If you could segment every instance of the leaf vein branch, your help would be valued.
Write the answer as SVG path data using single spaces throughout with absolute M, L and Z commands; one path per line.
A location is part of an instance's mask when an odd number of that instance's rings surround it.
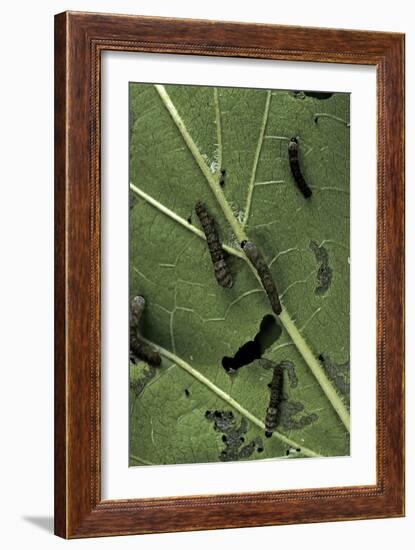
M 130 183 L 130 189 L 149 204 L 193 233 L 203 240 L 207 240 L 203 232 L 183 218 L 149 195 L 137 187 L 132 183 Z M 222 244 L 222 248 L 227 252 L 244 260 L 246 260 L 244 253 L 241 251 L 225 244 Z
M 143 465 L 155 465 L 154 463 L 146 460 L 136 455 L 130 454 L 130 462 L 131 460 L 133 461 Z
M 246 206 L 242 225 L 244 229 L 249 219 L 254 189 L 257 170 L 258 165 L 261 151 L 264 140 L 265 132 L 268 120 L 270 107 L 271 96 L 271 92 L 269 89 L 267 92 L 263 117 L 256 149 L 254 159 L 250 180 L 248 184 L 248 192 Z
M 228 394 L 220 388 L 214 384 L 197 370 L 177 355 L 154 343 L 144 338 L 143 338 L 147 343 L 157 348 L 157 349 L 161 355 L 181 368 L 207 387 L 214 393 L 234 409 L 244 416 L 259 428 L 265 431 L 265 426 L 263 422 L 241 405 Z M 301 447 L 301 452 L 305 455 L 311 457 L 323 456 L 306 447 L 302 446 L 297 442 L 285 436 L 278 431 L 274 431 L 272 435 L 288 446 L 295 448 Z

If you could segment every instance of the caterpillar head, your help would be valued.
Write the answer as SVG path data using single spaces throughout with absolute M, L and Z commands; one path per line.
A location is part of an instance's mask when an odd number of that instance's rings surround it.
M 298 146 L 298 139 L 296 137 L 292 137 L 290 140 L 288 148 L 290 149 L 288 150 L 296 150 Z
M 144 309 L 145 305 L 145 300 L 143 296 L 137 295 L 139 296 L 135 296 L 132 300 L 131 308 L 134 313 L 139 313 L 141 314 Z

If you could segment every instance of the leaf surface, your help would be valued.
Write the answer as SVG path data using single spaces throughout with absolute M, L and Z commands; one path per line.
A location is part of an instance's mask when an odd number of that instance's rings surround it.
M 227 436 L 207 417 L 207 411 L 233 411 L 229 434 L 243 432 L 241 445 L 229 454 L 235 460 L 322 455 L 336 456 L 349 454 L 349 435 L 292 338 L 284 329 L 279 339 L 266 351 L 265 357 L 275 362 L 292 361 L 298 383 L 293 385 L 285 378 L 281 425 L 274 437 L 266 439 L 262 428 L 243 412 L 263 423 L 269 399 L 268 383 L 273 374 L 256 361 L 231 376 L 222 369 L 222 357 L 234 355 L 239 347 L 256 336 L 262 317 L 271 313 L 266 294 L 246 262 L 234 234 L 194 157 L 153 85 L 130 84 L 130 176 L 132 184 L 142 195 L 130 190 L 130 297 L 143 294 L 147 303 L 142 326 L 143 337 L 166 350 L 171 358 L 163 357 L 162 367 L 147 381 L 148 365 L 130 365 L 130 465 L 207 462 L 223 460 Z M 166 85 L 165 89 L 213 176 L 219 178 L 220 167 L 226 169 L 224 193 L 230 207 L 250 238 L 261 248 L 275 278 L 284 306 L 313 353 L 320 360 L 340 399 L 348 406 L 349 316 L 349 128 L 349 95 L 340 93 L 323 100 L 294 92 Z M 193 207 L 201 199 L 216 219 L 222 241 L 237 252 L 229 258 L 234 280 L 233 289 L 224 289 L 217 285 L 206 243 L 192 228 L 201 229 Z M 305 201 L 292 177 L 288 160 L 288 139 L 299 137 L 301 169 L 314 195 Z M 144 378 L 144 383 L 137 386 L 133 381 Z

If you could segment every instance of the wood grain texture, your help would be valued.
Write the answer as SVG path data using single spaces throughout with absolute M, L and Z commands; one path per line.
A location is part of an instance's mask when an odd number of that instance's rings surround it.
M 145 17 L 67 12 L 55 17 L 55 399 L 55 533 L 68 538 L 343 520 L 400 516 L 404 514 L 404 128 L 404 36 L 400 34 Z M 378 180 L 377 192 L 377 481 L 375 486 L 350 487 L 258 493 L 109 501 L 101 501 L 100 451 L 100 137 L 100 56 L 102 50 L 138 51 L 375 65 L 377 69 Z
M 54 244 L 55 264 L 54 297 L 54 348 L 55 366 L 54 389 L 54 437 L 55 441 L 54 466 L 55 497 L 54 504 L 55 532 L 61 534 L 66 532 L 65 522 L 67 513 L 66 502 L 66 394 L 66 363 L 65 359 L 66 349 L 66 291 L 65 287 L 66 275 L 66 214 L 65 210 L 66 204 L 66 118 L 67 114 L 66 103 L 66 57 L 65 53 L 66 41 L 66 25 L 56 23 L 55 28 L 55 144 L 55 169 L 54 192 L 55 201 L 54 216 L 55 240 Z

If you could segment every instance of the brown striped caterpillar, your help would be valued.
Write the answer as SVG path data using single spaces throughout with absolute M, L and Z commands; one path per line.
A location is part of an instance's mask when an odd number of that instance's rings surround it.
M 271 273 L 271 272 L 262 255 L 255 244 L 250 241 L 242 241 L 241 246 L 249 260 L 255 268 L 258 274 L 269 299 L 272 309 L 276 315 L 280 314 L 282 310 L 276 285 Z
M 298 188 L 305 198 L 311 197 L 312 193 L 311 189 L 306 182 L 302 174 L 299 163 L 298 148 L 298 140 L 294 137 L 290 140 L 288 148 L 289 160 L 291 171 Z
M 136 296 L 132 299 L 130 314 L 130 355 L 133 359 L 137 358 L 144 361 L 150 365 L 156 367 L 161 365 L 161 357 L 158 351 L 149 344 L 143 340 L 140 331 L 141 320 L 145 306 L 145 299 L 141 296 Z
M 218 283 L 225 288 L 231 288 L 233 285 L 233 279 L 225 259 L 225 254 L 222 248 L 218 232 L 216 227 L 214 218 L 208 214 L 205 204 L 199 201 L 195 206 L 195 210 L 203 229 L 206 239 L 210 254 L 214 269 L 215 276 Z
M 270 389 L 270 399 L 265 418 L 265 435 L 267 438 L 271 437 L 273 432 L 279 424 L 280 416 L 280 407 L 283 396 L 283 369 L 280 365 L 276 365 L 273 369 L 273 376 L 271 382 L 267 385 Z

